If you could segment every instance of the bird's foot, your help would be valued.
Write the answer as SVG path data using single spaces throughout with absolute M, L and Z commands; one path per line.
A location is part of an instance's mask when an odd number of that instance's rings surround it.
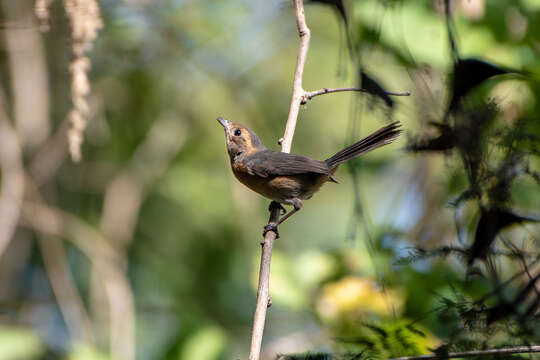
M 275 207 L 276 209 L 276 207 L 280 209 L 281 215 L 285 215 L 287 212 L 287 211 L 282 205 L 282 204 L 275 201 L 272 201 L 269 206 L 268 210 L 271 212 L 272 212 Z
M 276 223 L 269 223 L 268 225 L 264 226 L 263 235 L 264 238 L 266 234 L 269 231 L 273 231 L 276 235 L 276 239 L 280 237 L 279 235 L 278 228 L 278 224 Z

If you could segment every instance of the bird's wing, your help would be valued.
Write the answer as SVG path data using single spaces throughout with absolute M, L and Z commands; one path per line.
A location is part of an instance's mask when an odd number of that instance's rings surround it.
M 324 162 L 311 159 L 303 156 L 268 150 L 262 150 L 246 158 L 245 163 L 250 174 L 263 177 L 274 176 L 281 176 L 305 174 L 313 173 L 318 174 L 329 174 L 329 170 L 328 165 Z

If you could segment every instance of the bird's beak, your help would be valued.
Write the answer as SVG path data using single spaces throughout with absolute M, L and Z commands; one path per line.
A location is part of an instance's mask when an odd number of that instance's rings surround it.
M 218 117 L 217 120 L 225 129 L 226 130 L 228 130 L 230 122 L 226 119 L 222 117 Z

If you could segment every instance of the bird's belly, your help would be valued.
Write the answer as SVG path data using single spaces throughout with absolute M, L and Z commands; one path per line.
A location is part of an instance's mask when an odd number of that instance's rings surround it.
M 234 172 L 237 179 L 252 190 L 269 199 L 280 202 L 287 202 L 288 199 L 298 198 L 299 199 L 309 199 L 328 179 L 327 175 L 304 174 L 292 176 L 278 176 L 267 178 L 263 178 L 258 176 Z

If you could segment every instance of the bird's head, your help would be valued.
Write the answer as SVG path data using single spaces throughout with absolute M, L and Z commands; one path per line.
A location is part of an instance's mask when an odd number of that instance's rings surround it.
M 240 124 L 231 122 L 222 117 L 218 117 L 217 120 L 224 128 L 226 139 L 227 150 L 232 161 L 233 160 L 240 155 L 248 155 L 254 152 L 265 149 L 265 148 L 258 136 L 250 129 Z

